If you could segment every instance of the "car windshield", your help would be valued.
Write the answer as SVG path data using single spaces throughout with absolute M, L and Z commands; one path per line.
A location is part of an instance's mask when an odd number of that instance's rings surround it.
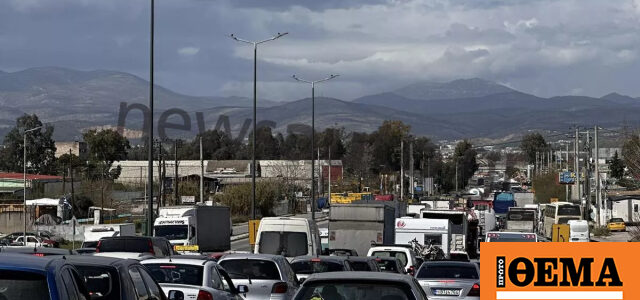
M 280 274 L 276 265 L 273 261 L 252 259 L 234 259 L 232 260 L 224 260 L 219 263 L 227 272 L 232 279 L 246 279 L 281 280 Z
M 261 233 L 259 245 L 260 253 L 266 254 L 283 255 L 287 257 L 294 257 L 308 254 L 308 242 L 306 233 L 302 232 L 276 232 L 266 231 Z
M 344 265 L 340 263 L 336 262 L 324 261 L 297 261 L 290 264 L 296 274 L 311 274 L 316 273 L 331 272 L 344 271 Z
M 560 205 L 562 206 L 558 206 L 558 210 L 557 215 L 560 216 L 580 216 L 580 208 L 579 206 L 571 205 Z
M 613 218 L 609 221 L 612 223 L 620 223 L 624 222 L 622 218 Z
M 393 251 L 374 251 L 371 256 L 378 257 L 394 257 L 399 259 L 402 264 L 406 266 L 408 261 L 407 255 L 403 252 Z
M 585 233 L 583 232 L 588 232 L 589 226 L 585 224 L 571 224 L 570 230 L 576 232 Z
M 398 270 L 398 266 L 395 260 L 377 260 L 379 268 L 380 266 L 381 271 L 386 272 L 396 273 L 400 270 Z
M 83 248 L 96 248 L 96 247 L 98 243 L 98 241 L 91 241 L 87 242 L 83 242 L 82 247 Z
M 45 275 L 36 273 L 11 270 L 0 270 L 0 299 L 50 299 L 49 291 L 47 281 Z
M 160 237 L 164 237 L 169 240 L 181 240 L 188 239 L 188 229 L 187 225 L 163 225 L 159 226 L 154 227 L 155 232 L 155 236 Z
M 151 241 L 147 239 L 105 239 L 100 241 L 98 249 L 99 249 L 99 252 L 127 252 L 140 253 L 151 252 L 152 246 L 150 245 Z
M 371 268 L 371 267 L 368 262 L 364 261 L 350 261 L 350 264 L 353 270 L 356 271 L 373 271 Z
M 355 282 L 351 281 L 325 281 L 314 283 L 304 285 L 299 291 L 295 300 L 304 300 L 321 299 L 332 300 L 336 299 L 361 300 L 382 299 L 405 300 L 413 300 L 415 299 L 409 286 L 401 283 L 377 282 Z
M 153 278 L 159 283 L 169 283 L 191 285 L 199 286 L 203 285 L 203 266 L 199 265 L 195 265 L 175 264 L 171 263 L 167 264 L 161 263 L 156 264 L 145 264 Z
M 470 264 L 468 265 L 439 264 L 438 264 L 426 264 L 421 268 L 416 277 L 416 278 L 421 279 L 479 279 L 479 275 L 475 265 Z
M 83 277 L 88 291 L 93 295 L 100 297 L 105 300 L 120 300 L 119 290 L 120 292 L 118 274 L 116 270 L 112 268 L 102 267 L 90 265 L 91 266 L 83 265 L 76 265 L 75 267 Z

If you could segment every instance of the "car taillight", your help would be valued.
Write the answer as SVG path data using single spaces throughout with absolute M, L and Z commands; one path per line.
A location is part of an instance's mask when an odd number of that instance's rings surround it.
M 40 257 L 43 257 L 46 256 L 42 253 L 35 253 L 32 255 Z
M 152 255 L 156 255 L 155 254 L 153 247 L 153 244 L 151 240 L 148 241 L 149 249 L 150 249 L 149 251 Z
M 211 293 L 201 290 L 199 292 L 196 300 L 213 300 L 213 297 Z
M 273 285 L 271 293 L 274 294 L 283 294 L 287 292 L 288 288 L 288 286 L 286 282 L 278 282 Z
M 380 232 L 378 232 L 377 235 L 377 243 L 382 243 L 383 241 L 383 234 Z
M 95 252 L 98 253 L 100 252 L 100 248 L 101 244 L 102 241 L 98 241 L 98 244 L 96 246 Z
M 415 274 L 415 268 L 414 266 L 410 266 L 408 271 L 408 275 L 409 274 L 412 276 L 416 275 Z
M 331 241 L 335 241 L 336 237 L 335 235 L 335 231 L 331 231 L 330 233 L 329 240 Z
M 467 296 L 475 296 L 479 297 L 480 295 L 480 285 L 477 283 L 475 283 L 469 292 Z

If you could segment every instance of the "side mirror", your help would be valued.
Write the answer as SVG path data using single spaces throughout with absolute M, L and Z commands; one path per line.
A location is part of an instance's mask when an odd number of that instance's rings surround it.
M 306 280 L 306 278 L 299 278 L 298 281 L 299 284 L 303 284 Z
M 184 300 L 184 294 L 182 291 L 174 290 L 170 290 L 168 294 L 168 300 Z
M 238 285 L 236 288 L 238 292 L 238 293 L 243 294 L 245 294 L 249 292 L 249 290 L 248 286 L 244 285 Z

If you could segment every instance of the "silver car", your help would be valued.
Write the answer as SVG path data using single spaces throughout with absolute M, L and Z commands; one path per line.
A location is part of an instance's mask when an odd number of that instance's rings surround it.
M 218 262 L 228 273 L 235 285 L 247 285 L 249 290 L 244 299 L 251 300 L 266 299 L 277 300 L 288 300 L 292 298 L 299 286 L 296 275 L 285 257 L 277 255 L 255 254 L 230 254 L 222 257 Z
M 160 285 L 166 296 L 170 299 L 214 299 L 237 300 L 244 299 L 240 296 L 247 292 L 247 286 L 235 286 L 227 274 L 216 262 L 199 259 L 173 258 L 171 259 L 156 259 L 146 260 L 141 262 L 150 272 L 152 276 Z
M 416 278 L 427 295 L 429 300 L 447 299 L 451 300 L 455 299 L 476 300 L 480 300 L 480 283 L 479 270 L 476 264 L 471 262 L 441 261 L 430 261 L 422 264 L 416 274 Z
M 415 278 L 407 275 L 377 272 L 329 272 L 313 274 L 306 279 L 295 296 L 295 300 L 323 299 L 328 300 L 370 300 L 374 299 L 387 300 L 428 300 L 426 295 Z

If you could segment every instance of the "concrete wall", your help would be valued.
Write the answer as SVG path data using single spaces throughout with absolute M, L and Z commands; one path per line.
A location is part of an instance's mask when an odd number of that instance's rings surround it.
M 8 212 L 4 212 L 0 213 L 0 232 L 8 234 L 14 232 L 19 232 L 24 230 L 23 211 L 10 211 Z M 30 230 L 31 226 L 33 222 L 31 215 L 28 215 L 27 222 L 27 230 Z

